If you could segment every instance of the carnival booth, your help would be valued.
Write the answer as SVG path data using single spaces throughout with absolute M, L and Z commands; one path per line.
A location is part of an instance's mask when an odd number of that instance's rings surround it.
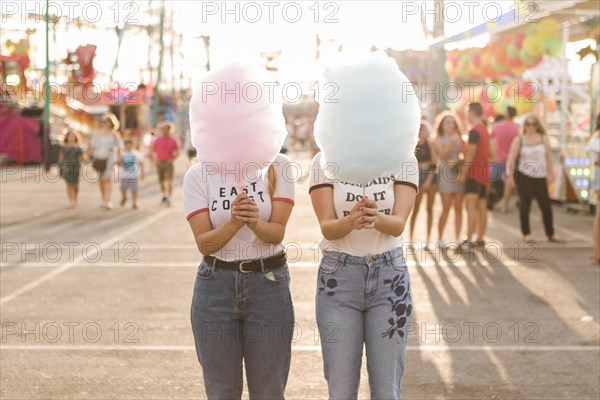
M 2 162 L 14 162 L 19 164 L 28 163 L 40 163 L 42 158 L 41 147 L 41 137 L 40 132 L 41 124 L 39 119 L 26 117 L 19 114 L 17 109 L 3 108 L 0 112 L 0 155 L 2 158 Z
M 453 82 L 464 89 L 460 98 L 446 98 L 447 106 L 461 117 L 465 118 L 465 107 L 469 102 L 478 101 L 483 105 L 485 117 L 491 119 L 497 114 L 504 114 L 508 105 L 516 108 L 518 113 L 517 122 L 523 121 L 527 114 L 535 114 L 544 122 L 550 139 L 556 170 L 560 178 L 549 186 L 551 197 L 557 201 L 578 203 L 585 207 L 591 199 L 589 191 L 592 169 L 591 163 L 585 147 L 594 119 L 593 115 L 598 114 L 598 17 L 600 13 L 597 1 L 578 0 L 574 1 L 536 1 L 539 11 L 533 20 L 526 18 L 526 3 L 499 18 L 496 22 L 481 25 L 449 38 L 440 38 L 433 47 L 462 41 L 483 34 L 488 34 L 490 38 L 486 47 L 446 51 L 445 71 Z M 573 46 L 581 46 L 579 57 L 595 57 L 591 82 L 579 82 L 570 75 L 570 65 L 574 55 Z
M 142 105 L 146 96 L 146 87 L 143 85 L 129 88 L 120 86 L 114 89 L 102 92 L 101 97 L 101 103 L 109 107 L 109 111 L 119 118 L 121 132 L 122 136 L 128 138 L 134 138 L 139 139 L 141 132 L 141 122 L 143 115 Z

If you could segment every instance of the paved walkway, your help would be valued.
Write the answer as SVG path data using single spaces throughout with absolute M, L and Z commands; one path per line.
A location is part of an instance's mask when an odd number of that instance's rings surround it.
M 162 207 L 155 173 L 141 187 L 140 210 L 118 207 L 109 212 L 100 209 L 96 182 L 82 182 L 80 204 L 76 210 L 65 210 L 65 188 L 53 171 L 44 174 L 36 167 L 1 169 L 1 239 L 0 298 L 2 333 L 0 348 L 0 398 L 8 399 L 203 399 L 202 375 L 195 356 L 189 318 L 189 308 L 196 269 L 200 260 L 181 206 L 181 179 L 186 167 L 182 159 L 177 172 L 177 185 L 173 208 Z M 590 264 L 592 216 L 571 215 L 554 206 L 557 233 L 568 241 L 564 244 L 543 243 L 527 247 L 519 242 L 518 217 L 514 210 L 507 215 L 491 214 L 487 248 L 469 255 L 420 251 L 408 256 L 416 318 L 409 339 L 403 399 L 597 399 L 600 395 L 600 296 L 600 268 Z M 314 314 L 319 231 L 308 197 L 305 178 L 297 184 L 297 202 L 286 233 L 292 278 L 292 289 L 298 324 L 287 395 L 287 399 L 323 399 L 327 397 Z M 543 235 L 540 214 L 535 206 L 531 221 L 537 238 Z M 368 398 L 368 379 L 363 368 L 360 398 Z M 308 156 L 292 155 L 307 172 Z M 417 238 L 423 238 L 424 214 L 419 216 Z M 439 199 L 434 210 L 439 216 Z

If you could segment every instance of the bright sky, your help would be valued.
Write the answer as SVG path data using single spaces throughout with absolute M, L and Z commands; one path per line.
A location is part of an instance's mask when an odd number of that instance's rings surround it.
M 182 35 L 182 59 L 176 50 L 174 74 L 178 79 L 182 70 L 185 79 L 201 77 L 205 60 L 201 34 L 211 37 L 211 62 L 213 66 L 233 60 L 250 62 L 260 60 L 261 51 L 283 51 L 277 63 L 280 81 L 313 81 L 322 67 L 315 59 L 316 33 L 325 39 L 336 39 L 335 44 L 329 42 L 322 46 L 322 65 L 335 53 L 338 44 L 342 44 L 344 53 L 368 51 L 372 45 L 382 48 L 425 50 L 428 42 L 421 25 L 421 12 L 430 12 L 424 17 L 430 30 L 434 16 L 432 0 L 398 1 L 272 1 L 167 1 L 167 19 L 172 8 L 176 33 Z M 64 59 L 67 48 L 73 50 L 80 44 L 94 43 L 98 46 L 95 68 L 104 74 L 106 84 L 116 56 L 117 38 L 114 28 L 117 24 L 122 27 L 127 18 L 132 25 L 145 24 L 152 20 L 158 26 L 158 15 L 150 16 L 148 4 L 159 5 L 159 0 L 134 2 L 124 1 L 85 1 L 79 2 L 51 1 L 51 12 L 72 18 L 82 16 L 94 26 L 78 29 L 74 23 L 59 25 L 51 39 L 51 59 Z M 8 39 L 17 40 L 24 36 L 23 26 L 37 27 L 37 32 L 32 38 L 32 44 L 38 56 L 32 60 L 32 64 L 42 67 L 44 63 L 44 24 L 20 19 L 28 12 L 40 13 L 44 11 L 44 1 L 2 2 L 2 15 L 14 14 L 11 24 L 2 22 L 2 42 Z M 498 1 L 482 0 L 469 10 L 457 1 L 447 1 L 446 35 L 453 35 L 509 11 L 513 1 Z M 124 39 L 119 57 L 119 66 L 115 78 L 120 82 L 140 82 L 140 73 L 148 64 L 148 39 L 144 31 L 131 30 Z M 163 76 L 172 77 L 167 39 Z M 158 43 L 151 49 L 153 66 L 158 64 Z M 481 37 L 470 44 L 484 46 L 488 37 Z

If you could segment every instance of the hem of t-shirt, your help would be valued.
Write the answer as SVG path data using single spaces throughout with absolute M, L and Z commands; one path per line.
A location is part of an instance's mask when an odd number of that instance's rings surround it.
M 471 180 L 481 185 L 487 186 L 491 184 L 491 180 L 487 180 L 473 177 L 469 178 L 466 181 Z
M 295 201 L 293 199 L 281 197 L 276 197 L 272 198 L 272 201 L 282 201 L 287 202 L 293 205 L 295 205 Z
M 194 216 L 203 212 L 208 212 L 209 209 L 207 208 L 201 208 L 203 209 L 199 209 L 187 215 L 186 220 L 188 220 Z
M 418 186 L 415 184 L 411 182 L 403 181 L 395 181 L 394 185 L 405 185 L 414 188 L 417 193 L 418 191 Z
M 324 187 L 328 187 L 333 188 L 333 184 L 329 183 L 325 183 L 321 184 L 317 184 L 309 188 L 309 194 L 314 190 Z

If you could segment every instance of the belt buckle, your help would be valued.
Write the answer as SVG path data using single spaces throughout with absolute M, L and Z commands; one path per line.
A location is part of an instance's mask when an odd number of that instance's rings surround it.
M 253 271 L 248 271 L 243 269 L 243 265 L 252 262 L 250 261 L 241 261 L 238 268 L 239 272 L 243 273 L 245 274 L 250 273 Z

